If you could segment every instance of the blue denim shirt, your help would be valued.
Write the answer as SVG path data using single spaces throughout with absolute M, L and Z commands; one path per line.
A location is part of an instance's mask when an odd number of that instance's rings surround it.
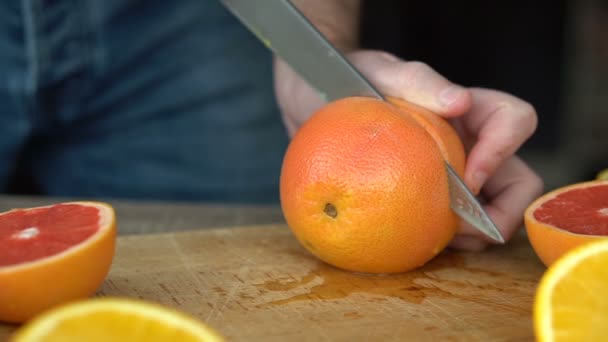
M 52 195 L 86 197 L 110 197 L 238 202 L 277 202 L 281 160 L 288 140 L 273 96 L 271 54 L 215 0 L 184 0 L 178 1 L 142 0 L 22 0 L 0 2 L 0 191 L 6 191 L 15 174 L 34 183 L 40 192 Z

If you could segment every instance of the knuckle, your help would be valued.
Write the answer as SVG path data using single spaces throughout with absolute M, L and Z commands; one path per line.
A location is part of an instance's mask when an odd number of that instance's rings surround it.
M 402 71 L 400 74 L 403 83 L 407 85 L 412 85 L 416 84 L 420 81 L 427 77 L 432 70 L 427 64 L 419 61 L 410 61 L 402 63 Z
M 527 102 L 523 102 L 520 106 L 516 112 L 517 113 L 516 122 L 517 127 L 523 128 L 526 133 L 526 137 L 532 135 L 535 131 L 537 127 L 538 123 L 538 118 L 536 110 L 533 105 Z
M 505 130 L 499 133 L 494 131 L 484 130 L 479 133 L 479 140 L 482 141 L 487 142 L 486 144 L 492 148 L 488 158 L 495 164 L 499 164 L 513 153 L 514 148 L 518 145 L 518 138 L 516 132 L 513 130 Z
M 500 120 L 503 124 L 503 128 L 500 133 L 500 139 L 508 151 L 510 146 L 518 146 L 535 132 L 538 124 L 538 118 L 535 108 L 527 102 L 522 101 L 520 102 L 505 101 L 498 104 L 494 112 L 504 119 Z M 488 138 L 493 135 L 496 135 L 496 132 L 483 132 L 488 134 Z
M 532 171 L 532 174 L 530 178 L 530 188 L 532 193 L 535 198 L 539 196 L 543 193 L 544 189 L 544 182 L 542 178 L 536 172 Z

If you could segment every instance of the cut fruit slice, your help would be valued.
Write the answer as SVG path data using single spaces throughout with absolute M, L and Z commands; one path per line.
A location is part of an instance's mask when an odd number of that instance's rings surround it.
M 60 341 L 64 342 L 79 341 L 145 341 L 149 342 L 160 341 L 223 341 L 222 337 L 211 328 L 199 321 L 183 313 L 154 304 L 138 300 L 118 298 L 98 298 L 71 303 L 51 310 L 34 319 L 17 331 L 13 337 L 13 342 L 22 342 L 39 341 L 43 342 Z
M 608 233 L 608 181 L 592 181 L 575 184 L 557 189 L 542 196 L 532 203 L 525 212 L 524 219 L 529 240 L 535 251 L 544 264 L 548 266 L 569 250 L 579 245 L 607 237 Z
M 93 294 L 99 287 L 107 275 L 114 255 L 116 234 L 114 209 L 109 204 L 93 202 L 72 202 L 37 208 L 16 209 L 0 214 L 0 284 L 0 321 L 17 323 L 22 322 L 45 310 L 68 301 L 85 298 Z
M 608 278 L 608 238 L 580 246 L 570 251 L 552 265 L 544 275 L 537 290 L 534 305 L 534 321 L 535 333 L 538 341 L 556 342 L 563 341 L 597 341 L 604 340 L 608 334 Z

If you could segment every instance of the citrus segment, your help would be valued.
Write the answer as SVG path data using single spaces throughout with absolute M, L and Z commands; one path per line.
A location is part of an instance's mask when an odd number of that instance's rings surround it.
M 537 290 L 534 305 L 534 321 L 535 333 L 539 341 L 555 342 L 564 341 L 596 341 L 603 340 L 608 334 L 608 296 L 604 295 L 608 292 L 608 238 L 583 245 L 573 249 L 555 262 L 544 275 Z
M 79 341 L 184 341 L 206 341 L 211 342 L 224 340 L 219 334 L 203 323 L 185 314 L 159 305 L 138 300 L 115 298 L 103 298 L 76 302 L 53 309 L 36 318 L 18 330 L 13 338 L 13 342 L 25 342 L 36 341 L 47 342 L 60 341 L 64 342 Z
M 524 220 L 529 240 L 535 251 L 544 264 L 548 266 L 570 249 L 585 243 L 604 238 L 608 235 L 608 181 L 590 181 L 559 188 L 542 196 L 533 202 L 527 209 L 524 216 Z
M 73 202 L 44 207 L 13 210 L 0 215 L 0 242 L 2 246 L 0 254 L 0 321 L 22 322 L 47 309 L 68 301 L 87 297 L 93 294 L 101 284 L 108 273 L 114 254 L 116 234 L 115 215 L 112 207 L 106 203 L 86 202 Z
M 317 112 L 301 127 L 292 140 L 285 155 L 281 172 L 281 206 L 288 225 L 302 244 L 312 253 L 329 264 L 352 271 L 375 273 L 388 273 L 403 272 L 421 266 L 442 250 L 453 237 L 459 221 L 450 208 L 445 158 L 433 136 L 409 114 L 408 109 L 370 98 L 352 97 L 330 103 Z

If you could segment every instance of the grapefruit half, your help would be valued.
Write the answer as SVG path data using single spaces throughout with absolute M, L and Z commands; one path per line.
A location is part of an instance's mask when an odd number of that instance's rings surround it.
M 540 197 L 529 206 L 525 213 L 524 220 L 529 240 L 539 258 L 545 265 L 549 266 L 566 252 L 580 245 L 603 238 L 608 237 L 608 181 L 596 181 L 579 183 L 559 188 Z
M 109 271 L 114 254 L 116 237 L 115 214 L 113 209 L 109 204 L 92 202 L 71 202 L 48 206 L 13 210 L 0 214 L 0 321 L 17 323 L 22 322 L 45 310 L 62 303 L 90 296 L 98 289 Z

